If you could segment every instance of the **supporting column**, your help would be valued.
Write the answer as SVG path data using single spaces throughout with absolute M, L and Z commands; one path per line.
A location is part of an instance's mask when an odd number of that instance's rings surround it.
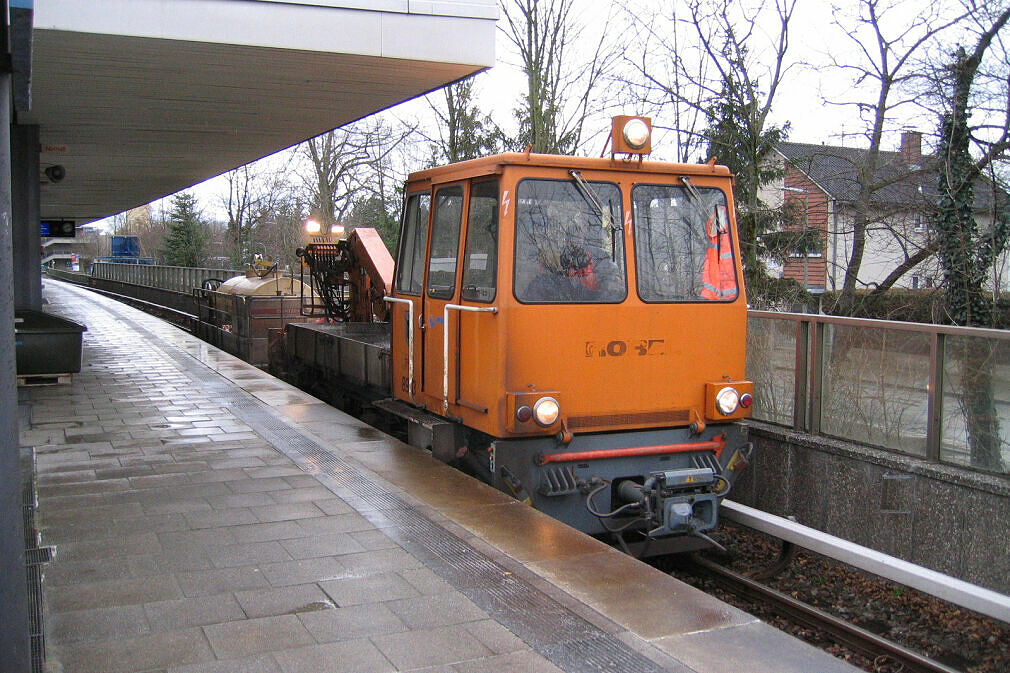
M 40 150 L 39 129 L 38 125 L 15 125 L 11 128 L 12 190 L 13 224 L 14 301 L 17 308 L 38 309 L 42 308 L 40 212 Z
M 25 563 L 21 483 L 19 460 L 17 398 L 15 368 L 12 230 L 12 210 L 11 177 L 12 173 L 10 128 L 11 74 L 0 67 L 0 626 L 0 673 L 27 673 L 31 670 L 29 640 L 27 579 Z M 38 258 L 38 246 L 34 258 Z

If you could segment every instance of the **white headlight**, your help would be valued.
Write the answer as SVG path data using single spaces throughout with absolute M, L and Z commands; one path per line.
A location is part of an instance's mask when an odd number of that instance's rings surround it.
M 533 415 L 536 422 L 543 427 L 548 427 L 554 424 L 558 420 L 560 413 L 560 407 L 558 401 L 552 397 L 540 398 L 533 406 Z
M 318 221 L 314 220 L 309 220 L 305 222 L 305 229 L 307 233 L 312 234 L 319 234 L 321 230 L 321 225 Z
M 716 396 L 716 408 L 724 415 L 730 415 L 737 411 L 739 407 L 739 393 L 735 388 L 727 387 L 720 390 Z
M 625 125 L 623 131 L 624 141 L 633 149 L 641 149 L 648 143 L 650 134 L 648 125 L 642 119 L 631 119 Z

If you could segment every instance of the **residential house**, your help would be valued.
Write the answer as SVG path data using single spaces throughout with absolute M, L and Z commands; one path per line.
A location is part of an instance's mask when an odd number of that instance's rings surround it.
M 859 172 L 866 167 L 868 150 L 859 148 L 782 142 L 776 149 L 775 161 L 785 168 L 782 178 L 762 189 L 761 198 L 771 207 L 790 203 L 801 222 L 795 226 L 823 232 L 821 249 L 807 253 L 799 252 L 789 258 L 780 271 L 782 276 L 794 279 L 814 293 L 841 290 L 852 251 L 854 211 L 860 192 Z M 864 253 L 857 280 L 857 289 L 873 288 L 886 280 L 893 271 L 918 255 L 923 258 L 894 283 L 894 287 L 929 288 L 936 286 L 943 280 L 938 258 L 935 254 L 920 253 L 931 241 L 930 223 L 938 200 L 936 158 L 922 153 L 921 132 L 907 131 L 902 133 L 900 147 L 895 151 L 880 152 L 877 170 L 871 181 L 874 187 L 870 201 L 871 221 L 867 229 Z M 993 220 L 993 191 L 990 181 L 979 179 L 975 189 L 975 211 L 980 227 L 990 227 Z M 1010 289 L 1010 264 L 1004 254 L 993 270 L 993 286 L 1005 290 Z

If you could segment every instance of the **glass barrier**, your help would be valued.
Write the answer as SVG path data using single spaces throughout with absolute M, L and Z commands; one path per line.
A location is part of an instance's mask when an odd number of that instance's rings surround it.
M 754 382 L 755 388 L 753 416 L 761 420 L 784 425 L 793 425 L 795 405 L 796 359 L 796 345 L 797 323 L 792 321 L 767 319 L 751 317 L 748 323 L 746 371 L 748 379 Z
M 944 345 L 940 458 L 945 462 L 1003 473 L 1010 471 L 1010 341 L 978 337 L 947 336 Z
M 930 363 L 930 335 L 925 333 L 905 332 L 896 329 L 827 324 L 823 330 L 822 384 L 820 429 L 825 434 L 920 456 L 927 457 L 927 417 Z
M 1002 474 L 1010 474 L 1010 331 L 954 327 L 814 315 L 750 311 L 748 326 L 747 376 L 755 385 L 754 418 L 807 432 L 818 433 L 954 465 Z

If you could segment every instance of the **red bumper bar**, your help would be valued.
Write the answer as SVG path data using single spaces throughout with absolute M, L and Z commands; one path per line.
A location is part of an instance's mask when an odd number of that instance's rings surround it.
M 719 434 L 709 441 L 611 449 L 604 449 L 587 451 L 544 454 L 538 454 L 535 460 L 538 465 L 550 463 L 569 462 L 640 456 L 672 454 L 697 451 L 712 450 L 719 458 L 726 444 L 725 435 Z

